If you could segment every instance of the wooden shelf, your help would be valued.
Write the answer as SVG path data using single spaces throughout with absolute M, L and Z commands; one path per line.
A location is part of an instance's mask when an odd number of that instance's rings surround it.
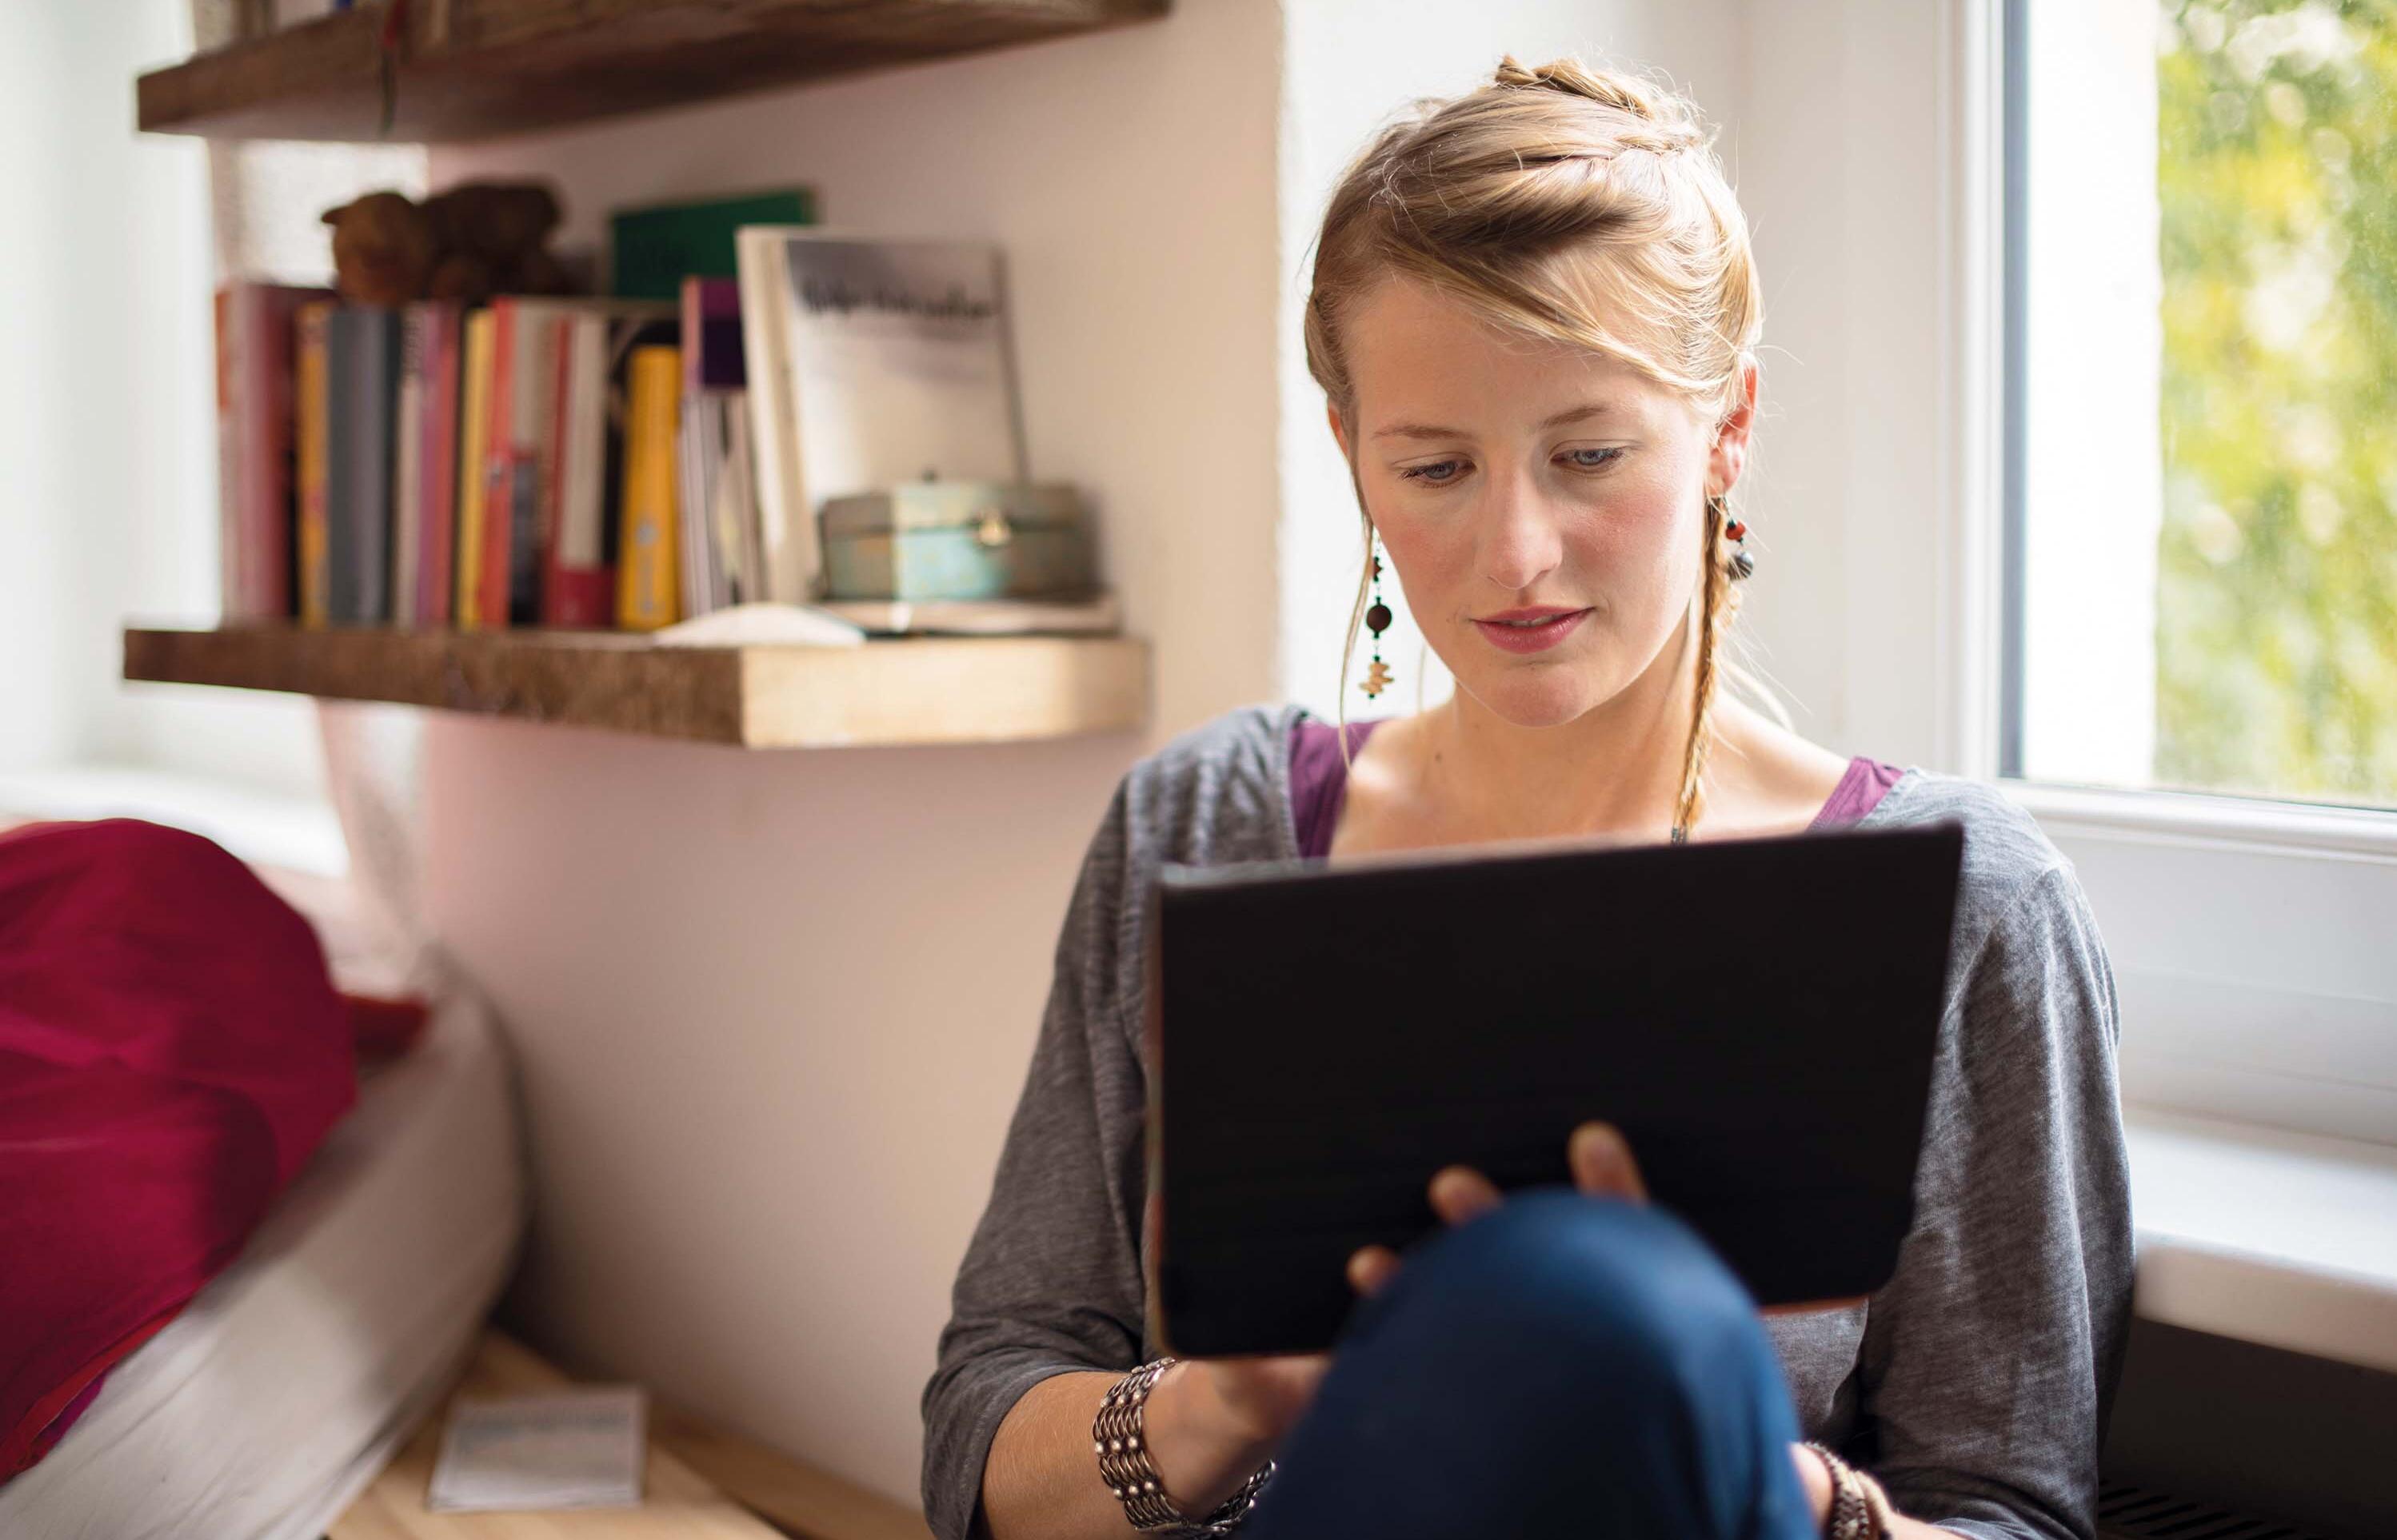
M 401 142 L 472 141 L 1092 31 L 1165 14 L 1171 0 L 418 0 L 408 7 L 396 53 L 395 120 L 387 135 L 380 126 L 382 4 L 368 3 L 140 76 L 137 124 L 143 130 L 217 137 Z
M 1148 646 L 1133 638 L 1029 637 L 878 639 L 858 647 L 663 647 L 637 634 L 535 630 L 475 633 L 377 629 L 310 629 L 261 624 L 200 630 L 128 627 L 124 632 L 124 676 L 127 680 L 221 686 L 405 704 L 757 748 L 928 744 L 1034 740 L 1142 727 L 1147 712 Z

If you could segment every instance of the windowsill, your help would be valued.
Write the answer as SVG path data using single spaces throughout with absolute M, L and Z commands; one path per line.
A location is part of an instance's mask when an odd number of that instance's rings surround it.
M 2134 1309 L 2141 1319 L 2397 1373 L 2397 1147 L 2310 1135 L 2144 1108 L 2125 1108 L 2138 1257 Z
M 337 879 L 348 875 L 348 848 L 329 802 L 175 770 L 128 765 L 80 764 L 0 773 L 0 816 L 75 820 L 129 816 L 201 834 L 246 861 Z
M 2397 854 L 2397 810 L 2169 790 L 2136 790 L 2006 779 L 1999 783 L 2003 792 L 2050 829 L 2080 830 L 2177 843 L 2383 857 Z

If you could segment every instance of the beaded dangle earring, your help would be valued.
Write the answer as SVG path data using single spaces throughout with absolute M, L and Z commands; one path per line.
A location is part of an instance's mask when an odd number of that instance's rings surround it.
M 1380 650 L 1381 636 L 1392 623 L 1392 613 L 1381 597 L 1380 580 L 1383 567 L 1379 553 L 1378 533 L 1369 534 L 1369 558 L 1372 587 L 1372 602 L 1364 616 L 1364 623 L 1373 638 L 1369 667 L 1359 689 L 1370 698 L 1377 697 L 1393 680 L 1393 676 L 1382 658 Z
M 1725 521 L 1724 537 L 1734 547 L 1729 562 L 1731 575 L 1734 581 L 1743 581 L 1752 576 L 1756 562 L 1746 548 L 1745 542 L 1748 532 L 1747 525 L 1730 512 L 1725 499 L 1718 496 L 1708 499 L 1711 510 L 1715 516 Z

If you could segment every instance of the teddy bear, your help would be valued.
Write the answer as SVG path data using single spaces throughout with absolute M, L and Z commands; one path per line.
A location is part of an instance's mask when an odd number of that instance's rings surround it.
M 555 194 L 543 183 L 463 183 L 420 204 L 396 192 L 374 192 L 323 214 L 330 228 L 337 288 L 345 299 L 363 304 L 392 306 L 428 297 L 476 304 L 497 294 L 559 294 L 571 290 L 569 274 L 544 244 L 561 218 Z

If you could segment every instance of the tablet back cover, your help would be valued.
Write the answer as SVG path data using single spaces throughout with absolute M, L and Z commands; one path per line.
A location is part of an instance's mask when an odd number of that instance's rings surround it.
M 1573 1126 L 1600 1118 L 1623 1129 L 1654 1199 L 1694 1225 L 1763 1305 L 1865 1296 L 1888 1280 L 1911 1220 L 1913 1182 L 1948 959 L 1962 832 L 1941 825 L 1665 847 L 1580 849 L 1167 871 L 1150 948 L 1150 1184 L 1163 1197 L 1154 1303 L 1159 1336 L 1183 1356 L 1312 1351 L 1332 1344 L 1353 1302 L 1345 1263 L 1360 1245 L 1405 1246 L 1433 1227 L 1426 1184 L 1445 1164 L 1476 1166 L 1505 1189 L 1568 1181 L 1564 1146 Z

